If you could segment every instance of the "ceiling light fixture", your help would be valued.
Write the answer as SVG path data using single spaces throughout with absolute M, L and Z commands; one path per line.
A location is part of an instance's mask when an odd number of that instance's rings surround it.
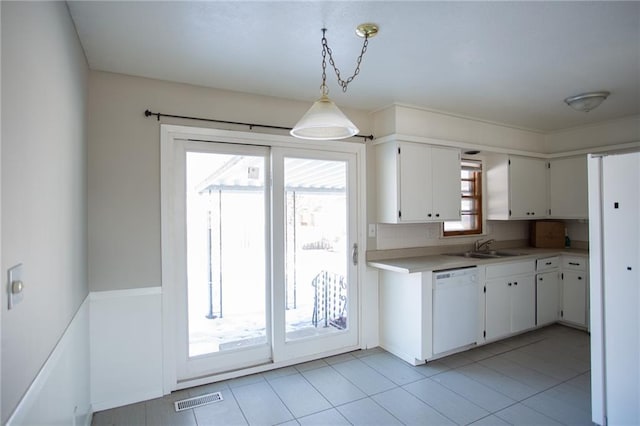
M 316 140 L 333 140 L 342 139 L 357 135 L 359 130 L 336 105 L 328 96 L 328 89 L 326 85 L 326 63 L 327 57 L 336 74 L 339 84 L 345 93 L 348 85 L 359 73 L 361 61 L 367 49 L 369 39 L 378 33 L 377 25 L 369 23 L 359 25 L 356 29 L 356 34 L 364 40 L 362 50 L 358 58 L 354 74 L 345 80 L 341 78 L 339 70 L 336 66 L 326 39 L 326 29 L 322 28 L 322 71 L 321 96 L 303 116 L 289 133 L 298 138 Z
M 610 92 L 604 91 L 597 92 L 590 92 L 566 98 L 564 101 L 575 110 L 584 112 L 588 112 L 594 109 L 600 105 L 610 94 Z

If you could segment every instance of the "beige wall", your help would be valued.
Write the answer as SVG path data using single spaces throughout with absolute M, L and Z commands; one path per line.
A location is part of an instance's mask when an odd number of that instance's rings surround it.
M 311 101 L 307 103 L 205 88 L 201 87 L 101 72 L 91 72 L 89 98 L 88 198 L 89 214 L 89 281 L 91 290 L 96 291 L 161 286 L 160 231 L 160 126 L 155 117 L 144 118 L 145 109 L 170 114 L 291 127 L 311 105 Z M 163 118 L 161 122 L 165 123 L 248 131 L 246 126 L 223 125 L 196 121 Z M 363 112 L 345 109 L 345 113 L 355 122 L 363 134 L 370 134 L 369 115 Z M 257 132 L 264 130 L 253 128 Z
M 6 421 L 48 357 L 88 293 L 86 269 L 86 99 L 88 67 L 65 2 L 2 2 L 2 76 L 2 272 L 19 263 L 24 263 L 24 300 L 11 311 L 7 310 L 6 292 L 1 290 L 2 328 L 2 424 Z

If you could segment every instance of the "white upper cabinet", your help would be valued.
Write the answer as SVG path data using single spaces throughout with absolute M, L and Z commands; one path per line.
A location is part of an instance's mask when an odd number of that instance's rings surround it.
M 460 150 L 438 147 L 418 143 L 402 142 L 388 142 L 376 145 L 377 199 L 378 221 L 382 223 L 407 223 L 438 222 L 460 219 Z
M 547 196 L 547 162 L 542 159 L 501 154 L 496 154 L 488 157 L 486 162 L 488 219 L 494 220 L 525 219 L 539 219 L 548 217 Z
M 549 171 L 549 188 L 550 216 L 554 218 L 571 219 L 584 219 L 588 218 L 588 200 L 587 177 L 587 159 L 585 155 L 579 157 L 561 158 L 551 159 Z

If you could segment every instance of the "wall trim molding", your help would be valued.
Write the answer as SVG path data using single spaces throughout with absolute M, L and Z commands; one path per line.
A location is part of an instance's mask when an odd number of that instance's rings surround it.
M 375 139 L 368 144 L 375 145 L 393 141 L 401 141 L 456 148 L 463 150 L 470 149 L 476 149 L 485 152 L 501 154 L 508 154 L 547 159 L 569 157 L 589 154 L 590 153 L 599 153 L 623 151 L 635 149 L 640 147 L 640 141 L 635 141 L 624 143 L 594 147 L 555 153 L 544 153 L 491 146 L 474 143 L 409 135 L 396 133 Z
M 102 291 L 92 292 L 88 295 L 91 301 L 108 299 L 128 297 L 143 296 L 162 294 L 162 286 L 155 286 L 153 287 L 147 287 L 127 289 L 118 290 Z
M 89 295 L 87 295 L 75 314 L 51 353 L 40 370 L 9 418 L 6 424 L 7 426 L 28 424 L 28 420 L 33 411 L 34 406 L 38 403 L 39 398 L 46 388 L 52 375 L 63 360 L 66 351 L 72 346 L 76 327 L 86 326 L 88 331 L 88 321 L 82 324 L 82 318 L 88 320 L 90 313 L 90 301 Z M 91 424 L 93 410 L 89 404 L 86 413 L 75 413 L 77 419 L 77 414 L 84 416 L 85 420 L 83 424 L 87 426 Z M 87 371 L 87 388 L 90 379 Z M 87 332 L 86 342 L 88 346 L 89 337 Z M 73 424 L 75 424 L 75 418 L 73 418 Z M 88 366 L 89 360 L 86 361 Z
M 162 381 L 162 287 L 145 287 L 132 289 L 98 292 L 94 292 L 90 294 L 91 307 L 89 333 L 90 381 L 90 396 L 93 409 L 99 411 L 163 396 Z

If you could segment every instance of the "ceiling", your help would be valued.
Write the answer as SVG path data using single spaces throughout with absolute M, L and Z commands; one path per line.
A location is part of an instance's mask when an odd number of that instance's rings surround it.
M 321 79 L 321 28 L 327 28 L 327 39 L 343 78 L 352 74 L 363 41 L 353 33 L 359 23 L 372 22 L 379 25 L 380 33 L 370 40 L 359 74 L 343 94 L 332 70 L 327 69 L 329 96 L 340 106 L 373 111 L 395 102 L 545 132 L 640 114 L 640 1 L 535 2 L 325 1 L 220 1 L 201 2 L 105 1 L 68 1 L 70 11 L 91 69 L 311 102 L 318 98 Z M 612 95 L 598 108 L 588 113 L 573 111 L 562 99 L 582 92 L 608 90 Z

